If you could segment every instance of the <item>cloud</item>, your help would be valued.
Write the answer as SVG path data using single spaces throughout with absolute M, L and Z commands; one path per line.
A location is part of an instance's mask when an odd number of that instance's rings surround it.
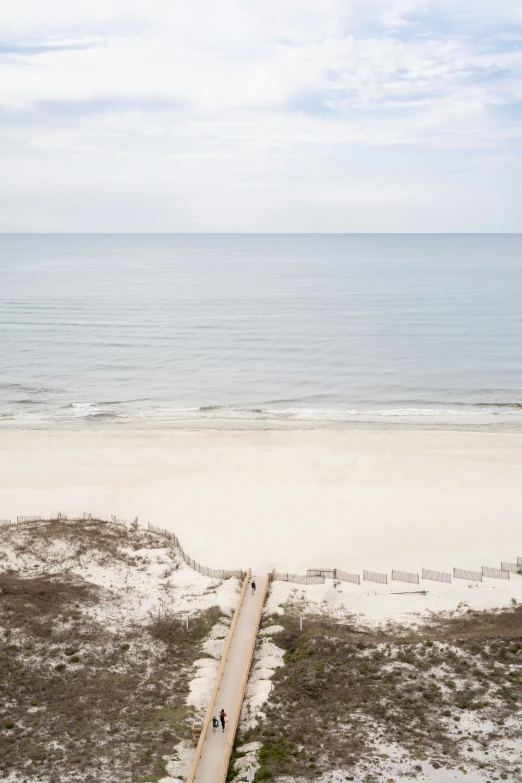
M 4 110 L 0 107 L 0 121 L 15 123 L 29 123 L 33 124 L 54 122 L 61 123 L 65 120 L 72 120 L 76 121 L 86 118 L 107 115 L 116 115 L 124 113 L 160 113 L 176 111 L 187 107 L 186 102 L 181 100 L 160 98 L 155 98 L 151 96 L 137 96 L 131 97 L 104 95 L 94 96 L 88 99 L 82 100 L 54 100 L 33 102 L 24 107 Z
M 287 110 L 292 111 L 301 112 L 315 116 L 319 116 L 332 114 L 335 110 L 329 101 L 328 90 L 300 91 L 289 96 L 284 105 Z
M 437 171 L 432 170 L 435 151 L 446 159 L 452 187 L 475 199 L 489 190 L 480 179 L 480 161 L 502 160 L 494 174 L 490 164 L 483 166 L 492 188 L 518 193 L 510 178 L 519 167 L 522 89 L 522 17 L 519 4 L 505 0 L 436 0 L 251 0 L 195 1 L 150 0 L 142 16 L 129 15 L 125 0 L 48 0 L 46 4 L 27 0 L 22 4 L 8 4 L 0 50 L 0 155 L 15 156 L 17 165 L 4 167 L 0 193 L 27 192 L 28 214 L 36 209 L 32 193 L 56 186 L 65 200 L 76 185 L 69 172 L 85 183 L 85 214 L 98 215 L 94 183 L 111 173 L 111 187 L 127 202 L 130 173 L 139 184 L 145 224 L 157 225 L 150 212 L 153 193 L 172 194 L 171 203 L 184 203 L 183 217 L 171 216 L 173 226 L 219 226 L 219 218 L 231 230 L 229 212 L 208 200 L 209 192 L 219 201 L 219 176 L 237 217 L 237 227 L 281 225 L 265 201 L 269 190 L 274 203 L 285 202 L 285 214 L 295 230 L 302 204 L 299 181 L 322 195 L 315 224 L 333 226 L 325 204 L 335 205 L 335 226 L 343 227 L 340 199 L 353 211 L 348 159 L 373 170 L 373 160 L 393 158 L 397 192 L 418 194 L 420 171 L 424 182 L 446 170 L 437 156 Z M 377 198 L 367 202 L 377 228 L 383 219 Z M 382 173 L 383 192 L 390 194 L 390 181 Z M 3 213 L 0 229 L 9 228 L 9 214 Z M 372 173 L 372 188 L 378 188 L 379 172 Z M 54 174 L 50 179 L 46 163 L 52 159 Z M 63 182 L 58 175 L 62 165 L 68 171 Z M 476 187 L 468 185 L 475 167 Z M 196 217 L 198 209 L 217 212 Z M 455 166 L 455 155 L 460 161 L 474 165 Z M 301 221 L 304 229 L 310 224 L 310 215 Z M 417 151 L 413 169 L 411 150 Z M 98 217 L 105 226 L 106 212 Z
M 75 49 L 89 49 L 96 45 L 92 43 L 81 43 L 81 42 L 66 44 L 48 42 L 32 43 L 27 43 L 15 41 L 0 41 L 0 55 L 11 54 L 16 54 L 24 56 L 33 56 L 56 51 L 69 51 Z

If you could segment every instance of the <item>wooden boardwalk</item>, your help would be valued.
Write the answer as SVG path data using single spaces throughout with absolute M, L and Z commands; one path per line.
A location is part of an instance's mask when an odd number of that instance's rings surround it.
M 249 571 L 243 585 L 226 644 L 220 667 L 205 719 L 201 736 L 194 757 L 187 783 L 225 783 L 231 752 L 239 718 L 263 605 L 269 581 L 268 574 L 261 582 L 257 582 L 257 592 L 252 596 L 250 586 L 251 572 Z M 223 733 L 221 726 L 214 734 L 211 719 L 213 715 L 217 716 L 222 707 L 230 718 Z

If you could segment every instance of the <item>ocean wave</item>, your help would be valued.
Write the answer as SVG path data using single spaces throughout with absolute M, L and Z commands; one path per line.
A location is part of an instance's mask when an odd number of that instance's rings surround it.
M 501 402 L 495 403 L 479 402 L 474 404 L 478 407 L 484 407 L 489 408 L 487 407 L 510 408 L 515 409 L 522 410 L 522 402 Z M 467 403 L 458 403 L 464 405 Z
M 434 400 L 403 400 L 394 401 L 394 406 L 398 406 L 402 409 L 419 409 L 417 408 L 439 410 L 446 409 L 449 405 L 453 408 L 483 408 L 487 409 L 496 408 L 505 408 L 518 409 L 522 410 L 522 402 L 518 401 L 492 401 L 494 400 L 484 401 Z M 386 405 L 386 402 L 380 401 L 378 404 Z
M 361 399 L 356 399 L 352 401 L 349 408 L 340 409 L 335 403 L 339 401 L 339 396 L 332 394 L 318 394 L 300 397 L 272 399 L 261 402 L 260 406 L 265 410 L 273 410 L 272 406 L 277 406 L 274 410 L 283 410 L 278 406 L 286 406 L 284 410 L 310 410 L 317 409 L 310 403 L 327 403 L 323 410 L 338 410 L 362 412 L 374 411 L 378 408 L 387 411 L 394 409 L 405 411 L 417 410 L 446 411 L 451 409 L 454 413 L 458 413 L 458 409 L 507 409 L 522 410 L 522 401 L 514 400 L 474 400 L 464 400 L 408 398 L 389 400 L 376 398 L 372 401 Z M 227 406 L 207 406 L 209 409 Z
M 241 414 L 246 413 L 251 413 L 262 414 L 265 410 L 262 408 L 240 407 L 231 407 L 224 405 L 207 405 L 205 406 L 200 406 L 197 410 L 201 413 L 206 414 L 221 411 L 229 412 L 234 411 Z
M 98 412 L 89 414 L 84 418 L 91 420 L 108 419 L 118 419 L 125 418 L 120 415 L 116 413 L 106 412 Z
M 112 406 L 114 405 L 125 404 L 120 402 L 105 401 L 95 402 L 89 402 L 74 402 L 68 403 L 62 406 L 63 409 L 83 410 L 95 407 Z
M 14 382 L 6 382 L 0 381 L 0 391 L 4 391 L 12 393 L 20 393 L 32 395 L 32 394 L 36 395 L 48 393 L 53 390 L 46 387 Z
M 394 409 L 351 409 L 345 410 L 305 409 L 288 409 L 284 411 L 267 411 L 268 414 L 285 413 L 297 419 L 330 419 L 334 420 L 358 417 L 400 418 L 423 417 L 429 417 L 433 418 L 440 417 L 484 416 L 484 411 L 430 408 L 396 408 Z M 489 412 L 496 413 L 494 410 Z
M 93 421 L 105 419 L 125 421 L 140 420 L 241 420 L 262 420 L 308 422 L 342 422 L 380 420 L 440 420 L 489 419 L 522 416 L 522 403 L 452 403 L 446 407 L 434 405 L 357 406 L 342 408 L 293 406 L 279 407 L 236 405 L 170 406 L 136 409 L 135 401 L 77 401 L 57 406 L 47 404 L 43 410 L 35 411 L 32 400 L 28 405 L 28 409 L 5 410 L 0 413 L 1 420 L 30 420 L 55 421 L 80 420 Z
M 279 398 L 266 400 L 263 404 L 268 406 L 273 405 L 299 405 L 303 406 L 307 403 L 316 402 L 325 402 L 335 400 L 335 395 L 325 393 L 323 394 L 314 394 L 301 397 Z
M 117 411 L 111 410 L 106 410 L 120 404 L 118 403 L 102 401 L 98 402 L 90 401 L 85 401 L 81 402 L 73 402 L 60 406 L 58 410 L 51 411 L 48 416 L 57 420 L 78 419 L 88 419 L 102 417 L 118 418 L 120 415 L 125 416 L 124 410 Z
M 499 416 L 522 415 L 522 408 L 496 410 L 497 406 L 491 405 L 489 411 L 457 408 L 406 407 L 384 408 L 352 408 L 344 409 L 322 408 L 303 408 L 299 407 L 277 408 L 244 407 L 220 405 L 195 407 L 161 408 L 129 415 L 144 418 L 150 417 L 170 419 L 242 419 L 257 418 L 304 421 L 337 421 L 376 417 L 381 418 L 445 418 L 452 417 L 457 418 L 470 416 L 483 417 L 488 414 Z
M 41 400 L 33 399 L 22 399 L 18 400 L 10 400 L 9 399 L 8 404 L 22 405 L 46 405 L 45 401 Z

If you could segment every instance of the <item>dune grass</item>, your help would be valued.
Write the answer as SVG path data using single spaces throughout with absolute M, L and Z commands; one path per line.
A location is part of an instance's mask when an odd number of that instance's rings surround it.
M 397 627 L 381 632 L 358 633 L 350 623 L 341 624 L 311 616 L 305 618 L 303 633 L 299 629 L 298 613 L 289 605 L 284 616 L 265 619 L 265 624 L 281 624 L 285 629 L 274 635 L 274 642 L 284 650 L 285 666 L 275 670 L 270 698 L 264 709 L 266 718 L 240 736 L 238 744 L 259 741 L 257 781 L 267 781 L 283 775 L 311 779 L 324 772 L 343 769 L 348 779 L 357 765 L 366 764 L 370 781 L 372 765 L 383 760 L 377 749 L 394 743 L 404 750 L 409 774 L 415 776 L 420 770 L 418 761 L 428 761 L 436 768 L 462 766 L 467 770 L 479 769 L 520 781 L 520 768 L 501 748 L 503 737 L 511 746 L 522 738 L 512 719 L 520 715 L 522 703 L 522 606 L 498 612 L 459 612 L 451 616 L 434 616 L 419 630 Z M 496 742 L 497 751 L 489 753 L 488 748 Z
M 222 614 L 217 606 L 192 616 L 188 630 L 179 617 L 164 610 L 142 623 L 124 623 L 118 627 L 98 620 L 92 609 L 114 599 L 113 593 L 69 573 L 67 567 L 52 571 L 56 564 L 50 559 L 45 573 L 38 569 L 33 577 L 5 569 L 0 575 L 0 781 L 15 772 L 20 780 L 54 783 L 94 783 L 110 779 L 116 783 L 156 781 L 165 775 L 164 755 L 171 754 L 175 744 L 191 735 L 192 709 L 185 704 L 194 661 L 201 656 L 201 644 Z M 108 564 L 129 559 L 126 552 L 149 546 L 165 546 L 161 539 L 127 529 L 90 522 L 53 522 L 34 525 L 30 538 L 19 543 L 20 555 L 42 554 L 48 545 L 66 540 L 74 561 L 95 551 Z M 5 537 L 18 532 L 5 530 Z M 127 567 L 136 567 L 130 559 Z

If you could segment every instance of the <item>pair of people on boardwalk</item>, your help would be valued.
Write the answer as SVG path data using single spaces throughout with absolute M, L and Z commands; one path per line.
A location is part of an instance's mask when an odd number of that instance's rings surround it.
M 215 715 L 212 719 L 213 731 L 214 733 L 218 727 L 220 722 L 224 733 L 225 729 L 225 723 L 228 722 L 228 717 L 226 712 L 222 709 L 219 714 L 219 722 Z

